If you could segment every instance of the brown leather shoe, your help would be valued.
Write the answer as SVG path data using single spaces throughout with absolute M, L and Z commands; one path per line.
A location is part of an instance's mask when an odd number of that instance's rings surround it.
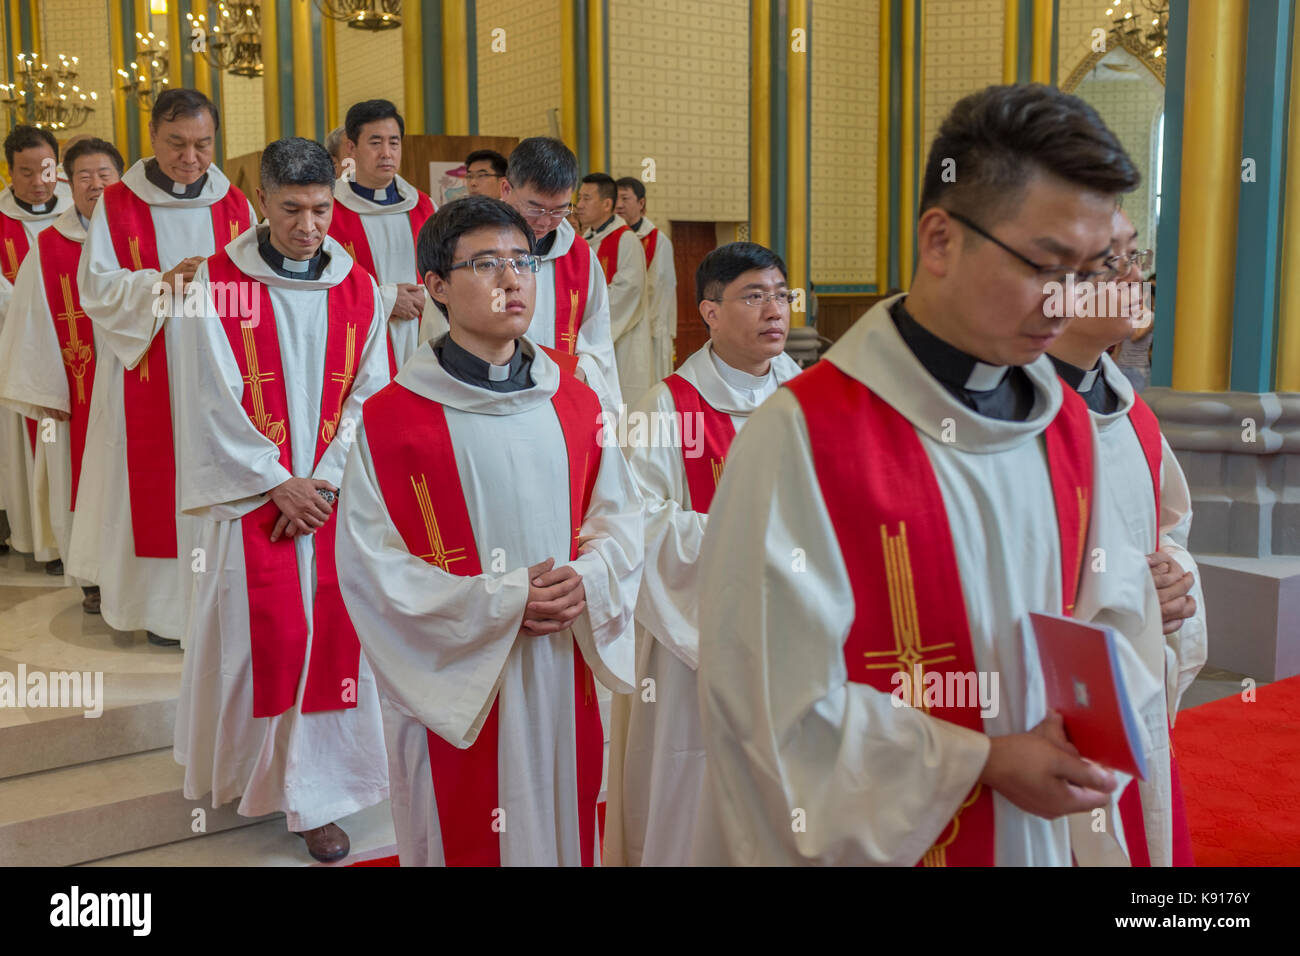
M 306 831 L 295 831 L 306 843 L 308 851 L 313 858 L 321 862 L 334 862 L 346 856 L 350 850 L 350 843 L 347 835 L 336 823 L 331 823 Z
M 98 615 L 101 613 L 101 595 L 98 587 L 83 587 L 83 600 L 82 605 L 85 612 L 89 614 Z

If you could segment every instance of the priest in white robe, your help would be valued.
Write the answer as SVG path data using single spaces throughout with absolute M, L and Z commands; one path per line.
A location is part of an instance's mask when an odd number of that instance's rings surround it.
M 290 830 L 302 834 L 313 857 L 326 862 L 347 855 L 350 841 L 335 820 L 381 802 L 389 795 L 377 691 L 340 596 L 333 505 L 364 400 L 387 382 L 385 316 L 374 280 L 327 233 L 332 201 L 332 162 L 322 146 L 307 139 L 275 140 L 262 153 L 259 199 L 268 221 L 246 232 L 200 266 L 194 281 L 204 316 L 179 324 L 179 385 L 192 400 L 182 406 L 178 432 L 182 444 L 181 507 L 201 521 L 206 568 L 197 574 L 175 733 L 175 756 L 186 768 L 184 791 L 189 800 L 211 792 L 214 808 L 239 797 L 238 813 L 249 817 L 283 811 Z M 237 293 L 246 286 L 259 296 L 253 310 Z
M 57 180 L 58 143 L 48 130 L 24 124 L 15 125 L 6 136 L 4 147 L 12 184 L 0 192 L 0 324 L 5 321 L 20 267 L 35 245 L 39 234 L 72 206 L 68 185 Z M 10 543 L 16 551 L 35 555 L 37 561 L 46 562 L 50 574 L 63 574 L 63 565 L 49 524 L 47 494 L 34 486 L 39 422 L 11 408 L 0 409 L 0 500 L 9 521 Z
M 600 396 L 603 406 L 616 414 L 622 401 L 610 324 L 608 285 L 594 254 L 566 218 L 572 207 L 572 192 L 577 188 L 579 167 L 576 155 L 560 140 L 548 137 L 532 137 L 522 140 L 510 154 L 506 177 L 501 180 L 501 198 L 517 210 L 531 226 L 536 242 L 534 253 L 539 259 L 536 287 L 536 304 L 527 337 L 536 344 L 577 356 L 577 374 Z M 446 332 L 446 319 L 437 311 L 437 322 L 427 323 L 421 334 L 423 342 Z
M 573 375 L 573 357 L 538 346 L 527 338 L 536 284 L 530 230 L 516 211 L 501 201 L 470 195 L 441 209 L 421 234 L 420 259 L 431 295 L 449 314 L 450 332 L 420 349 L 389 386 L 366 404 L 358 440 L 348 460 L 340 498 L 339 563 L 350 571 L 340 584 L 381 692 L 399 856 L 403 865 L 596 865 L 599 861 L 597 812 L 603 737 L 595 681 L 619 693 L 633 689 L 634 606 L 642 567 L 642 507 L 628 464 L 600 423 L 600 400 Z M 493 309 L 494 289 L 504 292 L 504 312 Z
M 614 212 L 617 192 L 614 180 L 605 173 L 592 173 L 582 178 L 577 205 L 577 215 L 585 231 L 584 236 L 608 284 L 611 338 L 613 342 L 623 403 L 630 406 L 653 384 L 650 323 L 647 319 L 647 269 L 644 249 L 625 221 Z
M 106 189 L 90 220 L 78 274 L 82 308 L 94 323 L 98 344 L 96 380 L 91 402 L 88 449 L 83 458 L 83 490 L 97 499 L 85 513 L 99 520 L 73 520 L 67 571 L 72 575 L 100 583 L 102 616 L 111 627 L 123 631 L 146 630 L 151 643 L 175 646 L 183 635 L 187 600 L 193 584 L 199 520 L 179 513 L 176 482 L 178 438 L 176 425 L 185 399 L 172 384 L 177 326 L 183 322 L 184 291 L 201 262 L 250 226 L 255 217 L 250 203 L 212 161 L 219 114 L 205 94 L 187 88 L 162 92 L 153 106 L 149 129 L 154 156 L 134 163 L 119 182 Z
M 631 230 L 641 242 L 646 254 L 647 275 L 646 306 L 650 325 L 653 368 L 652 374 L 656 382 L 673 372 L 674 347 L 677 330 L 677 282 L 672 242 L 645 214 L 646 192 L 644 184 L 637 177 L 624 177 L 617 180 L 619 200 L 615 211 L 628 223 Z
M 39 424 L 33 475 L 33 497 L 48 502 L 47 515 L 60 554 L 67 554 L 86 444 L 97 349 L 94 327 L 80 307 L 76 277 L 89 218 L 104 189 L 121 178 L 124 162 L 114 145 L 98 138 L 83 138 L 66 152 L 64 162 L 70 178 L 73 204 L 55 219 L 51 232 L 41 232 L 19 271 L 7 320 L 0 334 L 0 403 Z M 99 588 L 90 582 L 73 578 L 84 589 L 83 608 L 90 613 L 100 613 Z M 81 496 L 83 509 L 98 501 L 90 494 Z
M 1106 837 L 1123 847 L 1117 799 L 1125 778 L 1079 758 L 1057 714 L 1050 714 L 1027 612 L 1065 613 L 1137 634 L 1159 609 L 1143 555 L 1114 527 L 1111 509 L 1088 507 L 1108 495 L 1086 406 L 1064 390 L 1044 352 L 1064 321 L 1044 315 L 1044 282 L 1076 273 L 1094 278 L 1107 254 L 1115 196 L 1138 183 L 1136 168 L 1090 106 L 1044 86 L 991 87 L 957 102 L 931 148 L 918 225 L 918 265 L 909 295 L 877 303 L 814 367 L 781 389 L 754 414 L 734 446 L 715 500 L 700 560 L 700 704 L 710 779 L 697 823 L 695 860 L 744 864 L 1061 865 L 1105 850 L 1075 838 L 1068 814 L 1102 810 Z M 1163 707 L 1162 690 L 1122 640 L 1117 644 L 1130 697 L 1139 714 Z M 943 675 L 937 699 L 907 695 L 904 680 Z M 944 182 L 948 156 L 963 170 L 956 183 Z M 1139 725 L 1136 746 L 1150 754 L 1151 740 Z
M 378 281 L 388 326 L 390 371 L 395 373 L 414 352 L 418 344 L 422 314 L 436 312 L 419 281 L 415 255 L 416 235 L 435 209 L 431 198 L 399 175 L 405 122 L 391 101 L 379 99 L 355 103 L 348 111 L 344 126 L 350 167 L 334 184 L 336 207 L 329 233 Z
M 697 566 L 713 495 L 732 441 L 758 405 L 801 370 L 783 351 L 791 317 L 785 265 L 773 251 L 752 243 L 733 243 L 709 252 L 698 269 L 696 293 L 700 314 L 710 332 L 710 341 L 686 360 L 674 376 L 653 386 L 628 415 L 627 455 L 646 506 L 646 566 L 636 612 L 636 689 L 613 700 L 605 861 L 611 865 L 685 865 L 690 862 L 692 834 L 706 767 L 695 674 L 699 658 Z M 676 430 L 667 433 L 654 423 L 676 422 Z
M 1165 724 L 1153 722 L 1157 750 L 1147 781 L 1134 781 L 1120 799 L 1126 834 L 1145 835 L 1145 841 L 1128 841 L 1129 858 L 1135 866 L 1193 865 L 1188 828 L 1168 731 L 1173 726 L 1180 699 L 1206 661 L 1207 647 L 1204 599 L 1196 563 L 1186 548 L 1192 516 L 1189 490 L 1179 462 L 1161 434 L 1158 421 L 1105 350 L 1127 339 L 1137 322 L 1151 320 L 1142 308 L 1141 269 L 1150 252 L 1137 249 L 1137 230 L 1121 209 L 1113 217 L 1112 247 L 1120 273 L 1116 281 L 1085 290 L 1074 304 L 1074 316 L 1048 352 L 1065 386 L 1076 390 L 1087 404 L 1098 432 L 1101 467 L 1107 471 L 1110 500 L 1098 503 L 1118 515 L 1117 527 L 1128 532 L 1133 546 L 1147 556 L 1163 612 L 1134 640 L 1134 647 L 1153 677 L 1165 687 Z

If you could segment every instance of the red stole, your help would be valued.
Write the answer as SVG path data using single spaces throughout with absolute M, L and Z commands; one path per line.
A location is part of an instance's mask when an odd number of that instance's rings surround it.
M 124 405 L 127 451 L 128 486 L 135 554 L 140 557 L 177 558 L 174 437 L 171 416 L 165 329 L 160 330 L 134 369 L 124 369 Z M 102 195 L 118 266 L 134 271 L 147 270 L 162 271 L 157 248 L 157 239 L 150 206 L 123 182 L 110 185 Z M 232 184 L 222 198 L 209 207 L 217 252 L 250 225 L 249 208 L 245 195 Z
M 18 271 L 29 250 L 30 242 L 24 221 L 0 213 L 0 270 L 11 285 L 15 280 Z
M 0 270 L 11 284 L 15 281 L 16 275 L 30 248 L 30 240 L 23 221 L 0 213 Z M 37 427 L 37 423 L 34 419 L 24 418 L 31 450 L 35 454 Z
M 627 225 L 623 225 L 614 230 L 600 241 L 597 253 L 597 257 L 607 282 L 612 283 L 618 264 L 618 249 L 622 234 L 630 229 Z
M 659 230 L 656 228 L 650 231 L 646 236 L 640 238 L 645 253 L 647 268 L 652 265 L 657 246 L 657 242 L 659 235 Z
M 576 353 L 576 340 L 586 309 L 590 278 L 589 272 L 591 251 L 587 242 L 576 235 L 570 248 L 564 255 L 554 260 L 555 284 L 555 332 L 554 349 L 572 355 Z
M 328 234 L 337 240 L 359 265 L 379 281 L 373 255 L 360 214 L 336 201 Z M 433 215 L 435 211 L 431 198 L 417 189 L 416 205 L 409 210 L 408 217 L 413 239 L 413 249 L 418 247 L 418 234 L 425 221 Z M 387 338 L 390 379 L 397 371 L 395 355 L 391 342 Z M 415 284 L 422 284 L 414 254 L 412 264 Z
M 381 493 L 393 521 L 411 553 L 451 574 L 471 577 L 483 573 L 443 407 L 393 382 L 364 404 L 363 419 Z M 503 805 L 498 788 L 498 699 L 494 701 L 474 744 L 461 750 L 428 730 L 428 748 L 445 860 L 447 866 L 499 866 L 501 861 L 495 811 Z M 600 405 L 592 391 L 564 372 L 552 402 L 565 438 L 570 477 L 569 510 L 574 531 L 569 560 L 576 559 L 578 531 L 591 499 L 602 452 L 597 435 Z M 573 647 L 578 818 L 582 866 L 591 866 L 595 860 L 596 809 L 603 763 L 603 731 L 590 671 L 576 642 Z
M 71 485 L 69 510 L 74 512 L 87 432 L 89 404 L 96 364 L 92 326 L 80 307 L 77 274 L 83 244 L 66 237 L 54 228 L 47 228 L 40 233 L 37 239 L 46 299 L 54 324 L 67 379 L 70 408 L 69 430 L 70 434 Z
M 1158 420 L 1149 406 L 1136 393 L 1128 417 L 1137 437 L 1152 478 L 1156 521 L 1155 536 L 1158 550 L 1161 498 L 1162 438 Z M 1151 865 L 1138 783 L 1134 780 L 1126 788 L 1120 799 L 1119 808 L 1129 848 L 1131 865 L 1135 867 L 1147 867 Z M 1173 754 L 1172 733 L 1170 743 L 1172 842 L 1171 865 L 1176 866 L 1195 866 L 1178 770 Z
M 938 482 L 922 442 L 910 422 L 861 383 L 824 359 L 788 385 L 802 407 L 819 482 L 853 590 L 855 615 L 844 646 L 848 680 L 893 693 L 892 675 L 902 671 L 912 680 L 927 673 L 976 672 L 976 667 L 951 531 Z M 1078 590 L 1092 489 L 1092 439 L 1087 407 L 1078 395 L 1067 390 L 1060 412 L 1044 432 L 1060 538 L 1064 613 L 1071 613 Z M 994 864 L 994 801 L 990 789 L 977 783 L 948 825 L 919 862 L 929 866 Z M 930 715 L 982 733 L 979 702 L 961 708 L 940 706 L 929 709 Z
M 276 716 L 294 705 L 308 643 L 308 628 L 300 587 L 294 538 L 283 537 L 274 543 L 269 538 L 281 512 L 270 499 L 241 519 L 249 605 L 255 718 Z M 315 534 L 316 586 L 313 611 L 311 653 L 301 709 L 303 713 L 352 708 L 357 704 L 360 645 L 340 594 L 335 558 L 336 511 Z M 246 324 L 239 315 L 219 316 L 245 383 L 241 403 L 256 428 L 279 447 L 280 464 L 292 473 L 289 411 L 280 346 L 268 286 L 260 283 L 260 322 Z M 354 382 L 361 349 L 372 321 L 374 305 L 370 276 L 356 265 L 345 279 L 329 290 L 324 382 L 313 462 L 318 463 L 335 435 L 342 407 Z M 251 282 L 223 250 L 207 260 L 213 283 Z M 228 297 L 216 296 L 219 312 Z
M 727 453 L 736 433 L 732 417 L 712 407 L 694 386 L 679 374 L 672 374 L 664 380 L 673 398 L 681 435 L 685 436 L 685 417 L 690 414 L 703 427 L 696 430 L 702 439 L 701 455 L 689 457 L 684 439 L 682 443 L 683 462 L 693 511 L 707 514 L 722 474 Z

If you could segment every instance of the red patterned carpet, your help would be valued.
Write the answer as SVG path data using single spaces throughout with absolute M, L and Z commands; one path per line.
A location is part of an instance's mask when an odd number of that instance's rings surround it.
M 1300 675 L 1256 689 L 1254 702 L 1243 701 L 1241 693 L 1179 713 L 1174 731 L 1174 747 L 1181 775 L 1194 854 L 1197 866 L 1300 866 Z

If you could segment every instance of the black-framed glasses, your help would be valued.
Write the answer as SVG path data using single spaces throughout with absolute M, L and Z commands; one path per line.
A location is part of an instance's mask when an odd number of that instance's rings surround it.
M 465 268 L 471 268 L 476 276 L 501 275 L 508 266 L 517 276 L 526 273 L 538 273 L 541 261 L 536 256 L 529 254 L 515 257 L 480 256 L 453 264 L 449 267 L 449 271 Z
M 706 299 L 715 302 L 736 301 L 741 302 L 751 308 L 757 308 L 769 301 L 788 306 L 792 305 L 796 297 L 796 293 L 784 290 L 775 293 L 752 292 L 742 296 L 738 296 L 732 299 L 714 298 Z
M 1064 284 L 1072 277 L 1077 282 L 1108 281 L 1122 274 L 1122 270 L 1118 267 L 1121 256 L 1112 256 L 1103 261 L 1104 269 L 1085 272 L 1081 272 L 1061 267 L 1043 265 L 1030 259 L 997 238 L 964 215 L 951 210 L 945 209 L 948 215 L 982 237 L 993 243 L 1020 261 L 1034 269 L 1040 278 L 1045 281 L 1054 281 Z

